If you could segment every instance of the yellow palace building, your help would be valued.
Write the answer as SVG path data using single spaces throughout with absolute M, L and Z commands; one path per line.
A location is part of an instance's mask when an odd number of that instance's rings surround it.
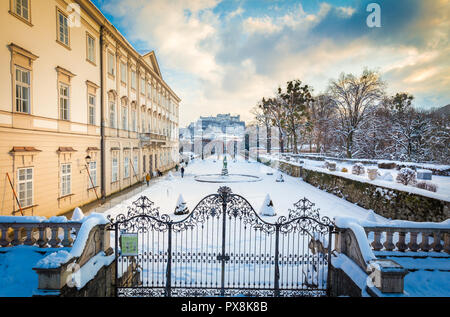
M 63 214 L 74 208 L 108 196 L 142 181 L 147 173 L 163 172 L 174 167 L 178 158 L 179 98 L 163 79 L 154 52 L 140 55 L 89 0 L 1 0 L 0 5 L 0 138 L 0 215 L 34 215 L 51 216 Z

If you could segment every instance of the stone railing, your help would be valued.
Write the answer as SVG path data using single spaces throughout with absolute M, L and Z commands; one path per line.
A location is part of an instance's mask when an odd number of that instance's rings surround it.
M 344 218 L 339 218 L 335 219 L 336 228 L 335 251 L 346 256 L 362 270 L 374 287 L 383 293 L 403 293 L 404 287 L 404 276 L 408 274 L 408 270 L 404 268 L 396 262 L 390 259 L 383 259 L 391 252 L 401 252 L 406 255 L 410 252 L 409 256 L 414 257 L 417 251 L 427 252 L 431 251 L 445 253 L 450 253 L 450 221 L 439 223 L 425 223 L 397 221 L 381 226 L 369 221 Z M 350 280 L 350 276 L 355 272 L 344 272 L 333 267 L 334 280 Z M 350 291 L 338 283 L 334 283 L 338 295 L 348 295 L 349 292 L 358 293 L 358 286 Z M 363 293 L 363 288 L 373 296 L 381 296 L 367 285 L 359 285 L 359 291 Z M 381 250 L 383 253 L 376 252 Z
M 427 252 L 429 251 L 450 253 L 450 229 L 430 228 L 403 228 L 381 227 L 363 227 L 368 237 L 370 233 L 373 233 L 373 240 L 370 244 L 374 251 L 398 251 L 403 252 L 407 251 L 412 252 L 422 251 Z M 380 243 L 383 236 L 384 243 Z M 419 245 L 418 241 L 418 237 L 421 237 Z M 397 241 L 393 240 L 395 235 Z M 407 242 L 407 237 L 409 238 Z
M 71 247 L 81 227 L 82 222 L 69 221 L 67 222 L 0 222 L 0 247 L 18 246 L 19 245 L 38 246 L 41 248 Z
M 110 245 L 110 233 L 107 229 L 108 220 L 101 214 L 94 213 L 79 221 L 69 221 L 64 217 L 53 217 L 49 219 L 41 217 L 0 216 L 0 249 L 1 253 L 15 252 L 15 247 L 24 245 L 30 247 L 30 252 L 38 252 L 45 256 L 35 264 L 33 270 L 38 274 L 38 285 L 33 296 L 107 296 L 113 294 L 113 268 L 114 252 Z

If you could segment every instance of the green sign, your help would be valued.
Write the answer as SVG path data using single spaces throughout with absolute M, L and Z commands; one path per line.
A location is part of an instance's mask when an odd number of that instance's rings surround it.
M 120 255 L 125 256 L 137 256 L 138 254 L 138 234 L 136 233 L 122 233 L 120 239 L 122 254 Z

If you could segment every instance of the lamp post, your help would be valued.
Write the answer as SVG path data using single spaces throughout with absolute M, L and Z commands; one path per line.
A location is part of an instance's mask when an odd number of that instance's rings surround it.
M 85 158 L 86 163 L 85 165 L 87 173 L 88 173 L 89 179 L 91 183 L 92 187 L 94 190 L 95 194 L 97 198 L 98 201 L 99 199 L 98 195 L 96 189 L 96 188 L 94 184 L 89 170 L 89 166 L 92 160 L 92 159 L 88 154 Z
M 204 160 L 204 146 L 203 141 L 204 143 L 203 138 L 203 126 L 202 129 L 202 135 L 201 142 L 202 156 L 202 160 Z
M 257 150 L 256 148 L 257 152 L 257 162 L 259 162 L 259 145 L 260 147 L 259 138 L 259 124 L 257 124 L 256 129 L 257 127 L 256 131 L 257 129 L 256 133 L 257 131 L 257 145 L 256 143 Z

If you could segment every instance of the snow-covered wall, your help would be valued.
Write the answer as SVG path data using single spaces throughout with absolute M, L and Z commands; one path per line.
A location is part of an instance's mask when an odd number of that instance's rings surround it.
M 282 161 L 271 158 L 263 163 L 277 167 L 282 171 L 292 176 L 298 177 L 301 176 L 304 181 L 318 188 L 338 196 L 367 209 L 373 210 L 380 215 L 387 218 L 420 222 L 440 222 L 444 221 L 450 217 L 450 197 L 446 200 L 436 198 L 431 192 L 426 195 L 421 195 L 407 191 L 393 188 L 389 188 L 358 180 L 351 176 L 345 177 L 333 172 L 328 172 L 312 168 L 303 168 L 300 163 Z

